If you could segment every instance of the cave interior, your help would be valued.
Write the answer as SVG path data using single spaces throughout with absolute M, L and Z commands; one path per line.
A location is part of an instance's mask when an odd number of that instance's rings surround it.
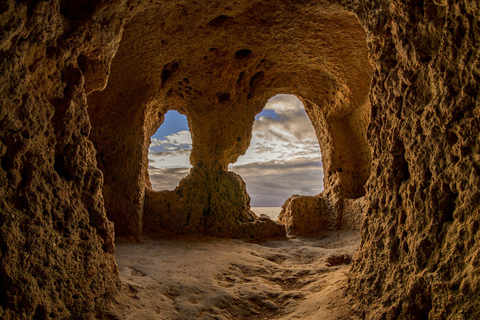
M 212 236 L 260 241 L 294 236 L 319 236 L 328 231 L 348 229 L 361 231 L 362 241 L 350 268 L 348 290 L 360 319 L 475 319 L 480 317 L 480 229 L 480 4 L 475 0 L 339 0 L 203 1 L 91 0 L 19 1 L 7 0 L 0 4 L 0 104 L 0 209 L 0 317 L 5 319 L 92 318 L 121 288 L 115 258 L 115 239 L 134 242 L 146 236 Z M 325 189 L 318 195 L 287 198 L 278 222 L 254 215 L 243 179 L 227 168 L 249 148 L 255 116 L 262 111 L 268 99 L 278 94 L 293 94 L 303 103 L 321 147 Z M 192 137 L 191 170 L 174 191 L 153 191 L 148 176 L 148 149 L 151 137 L 171 109 L 186 115 Z

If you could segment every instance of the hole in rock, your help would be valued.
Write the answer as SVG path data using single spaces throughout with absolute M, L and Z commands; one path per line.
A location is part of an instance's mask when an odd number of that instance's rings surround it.
M 192 140 L 186 116 L 171 110 L 166 113 L 164 121 L 157 131 L 152 135 L 148 155 L 149 162 L 148 171 L 153 190 L 173 190 L 178 184 L 181 179 L 188 175 L 191 166 L 189 160 L 190 153 L 192 148 Z
M 252 51 L 248 49 L 241 49 L 243 50 L 238 50 L 235 54 L 235 58 L 237 59 L 241 59 L 248 58 L 252 53 Z
M 306 113 L 302 102 L 294 95 L 279 94 L 270 99 L 261 113 L 256 116 L 250 146 L 244 155 L 240 157 L 236 163 L 230 166 L 232 170 L 241 175 L 245 182 L 250 196 L 252 209 L 257 215 L 266 214 L 276 221 L 281 210 L 281 206 L 292 194 L 307 195 L 315 195 L 323 191 L 323 170 L 320 149 L 314 129 Z

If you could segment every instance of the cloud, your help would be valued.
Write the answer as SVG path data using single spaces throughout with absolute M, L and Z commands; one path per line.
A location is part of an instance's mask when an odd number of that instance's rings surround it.
M 297 100 L 300 104 L 300 108 L 296 102 L 290 105 L 285 105 L 279 102 L 272 105 L 275 106 L 284 106 L 281 108 L 274 110 L 278 116 L 277 118 L 267 117 L 260 117 L 254 125 L 254 131 L 273 134 L 277 136 L 277 138 L 300 141 L 306 139 L 310 142 L 316 142 L 316 136 L 311 123 L 303 107 L 298 99 Z
M 151 139 L 151 143 L 149 149 L 156 152 L 171 151 L 182 149 L 191 150 L 192 146 L 192 141 L 190 131 L 184 130 L 165 136 L 165 139 L 161 139 L 153 138 Z
M 189 168 L 160 168 L 149 166 L 149 173 L 150 181 L 154 190 L 174 190 L 178 185 L 181 179 L 185 178 L 189 174 L 190 170 Z
M 189 157 L 191 150 L 179 149 L 176 150 L 160 152 L 150 152 L 149 157 L 154 162 L 161 162 L 166 160 L 161 158 L 175 157 L 181 157 L 185 156 Z M 159 157 L 162 159 L 158 159 L 156 161 L 154 157 L 155 157 Z
M 156 168 L 160 169 L 165 168 L 191 168 L 190 161 L 190 156 L 191 150 L 174 150 L 172 151 L 168 151 L 157 153 L 153 152 L 149 152 L 149 164 L 150 164 L 149 168 Z
M 276 161 L 257 163 L 252 163 L 232 168 L 233 171 L 241 175 L 246 183 L 248 193 L 250 194 L 252 201 L 251 203 L 252 207 L 267 206 L 281 206 L 287 198 L 294 194 L 309 195 L 315 195 L 319 193 L 323 190 L 323 169 L 320 162 L 298 159 L 290 162 Z
M 250 146 L 245 155 L 241 156 L 231 167 L 257 162 L 267 162 L 275 160 L 284 160 L 286 161 L 301 158 L 320 161 L 321 156 L 317 138 L 314 130 L 301 102 L 295 96 L 289 95 L 278 95 L 268 101 L 264 110 L 260 114 L 254 124 Z
M 301 102 L 294 95 L 278 95 L 269 100 L 262 113 L 257 117 L 253 128 L 251 144 L 245 155 L 239 158 L 235 164 L 230 165 L 230 169 L 240 174 L 246 183 L 248 192 L 252 200 L 252 206 L 281 206 L 285 200 L 293 194 L 310 195 L 315 195 L 323 191 L 323 173 L 320 150 L 315 132 Z
M 240 174 L 246 183 L 248 192 L 252 199 L 252 206 L 281 206 L 285 200 L 293 194 L 312 195 L 320 193 L 323 189 L 323 169 L 321 163 L 321 153 L 315 133 L 302 104 L 294 95 L 278 95 L 269 100 L 263 112 L 258 115 L 254 124 L 250 146 L 245 155 L 240 157 L 236 163 L 229 166 L 230 170 Z M 172 190 L 177 186 L 179 181 L 187 175 L 191 167 L 189 159 L 192 142 L 190 132 L 186 129 L 158 139 L 153 138 L 149 149 L 150 177 L 154 190 Z
M 184 130 L 165 136 L 165 139 L 160 139 L 152 138 L 149 150 L 149 161 L 152 168 L 187 168 L 191 167 L 189 160 L 192 146 L 191 134 L 188 130 Z
M 292 194 L 311 195 L 315 195 L 319 193 L 323 190 L 323 169 L 320 162 L 296 160 L 291 162 L 275 161 L 260 163 L 254 163 L 238 166 L 231 170 L 241 175 L 247 186 L 247 191 L 251 197 L 251 207 L 280 207 Z M 149 166 L 149 174 L 151 183 L 154 190 L 174 190 L 178 185 L 181 179 L 185 178 L 190 172 L 190 168 L 158 168 Z
M 273 110 L 277 113 L 283 113 L 294 112 L 300 109 L 303 109 L 304 107 L 302 103 L 296 96 L 292 95 L 283 94 L 279 94 L 271 98 L 266 104 L 264 109 L 269 110 Z

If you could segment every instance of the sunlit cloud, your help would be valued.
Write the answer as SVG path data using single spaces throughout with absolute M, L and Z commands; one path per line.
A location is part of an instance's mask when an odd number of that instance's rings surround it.
M 254 124 L 250 146 L 245 155 L 241 156 L 235 164 L 230 165 L 230 170 L 239 173 L 246 183 L 248 192 L 252 199 L 251 206 L 281 206 L 285 200 L 293 194 L 310 195 L 315 195 L 323 190 L 323 172 L 320 149 L 314 130 L 301 102 L 294 95 L 278 95 L 268 101 L 264 110 L 257 116 Z
M 178 184 L 181 179 L 187 176 L 191 167 L 189 159 L 192 147 L 192 141 L 190 132 L 188 127 L 187 118 L 183 115 L 175 111 L 168 111 L 163 124 L 151 138 L 151 143 L 149 147 L 148 153 L 149 165 L 148 170 L 153 190 L 173 190 Z
M 251 205 L 254 207 L 271 206 L 281 206 L 287 198 L 294 194 L 307 195 L 314 195 L 319 193 L 323 188 L 323 170 L 320 162 L 313 162 L 300 160 L 286 162 L 282 161 L 277 161 L 258 163 L 252 163 L 232 168 L 233 171 L 241 175 L 246 182 L 247 190 L 252 199 Z
M 264 110 L 256 119 L 253 129 L 252 138 L 250 146 L 245 155 L 241 156 L 235 164 L 231 165 L 231 168 L 240 165 L 251 163 L 275 161 L 281 160 L 286 161 L 300 158 L 309 161 L 320 160 L 321 156 L 317 139 L 313 128 L 306 114 L 302 104 L 295 96 L 289 95 L 278 95 L 268 101 Z
M 185 150 L 186 149 L 191 150 L 192 146 L 192 141 L 190 131 L 185 130 L 165 136 L 165 139 L 161 139 L 153 138 L 151 139 L 151 143 L 149 149 L 156 152 L 161 152 L 165 150 L 177 150 L 181 149 Z
M 149 173 L 150 181 L 154 190 L 171 190 L 175 189 L 178 185 L 181 179 L 185 177 L 189 174 L 190 168 L 161 168 L 149 166 Z
M 240 157 L 236 163 L 229 166 L 229 170 L 239 173 L 246 183 L 248 192 L 252 200 L 251 206 L 281 206 L 285 200 L 293 194 L 312 195 L 318 194 L 323 188 L 323 173 L 320 151 L 316 135 L 302 104 L 294 95 L 278 95 L 269 100 L 263 111 L 256 116 L 250 146 L 244 155 Z M 157 133 L 152 137 L 149 152 L 149 168 L 150 180 L 154 190 L 173 190 L 178 184 L 181 179 L 188 175 L 190 168 L 189 158 L 192 146 L 191 134 L 188 130 L 183 129 L 186 125 L 186 121 L 177 116 L 177 119 L 184 127 L 177 132 L 173 132 L 171 124 L 168 132 L 161 134 Z
M 185 130 L 165 136 L 163 139 L 152 138 L 149 150 L 149 160 L 151 168 L 186 168 L 190 167 L 189 158 L 192 146 L 192 143 L 190 131 Z

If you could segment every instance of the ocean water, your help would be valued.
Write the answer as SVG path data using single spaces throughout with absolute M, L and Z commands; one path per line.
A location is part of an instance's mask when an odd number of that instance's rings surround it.
M 258 216 L 262 215 L 260 214 L 265 214 L 271 218 L 273 220 L 277 220 L 279 215 L 281 211 L 281 207 L 252 207 L 251 210 Z

